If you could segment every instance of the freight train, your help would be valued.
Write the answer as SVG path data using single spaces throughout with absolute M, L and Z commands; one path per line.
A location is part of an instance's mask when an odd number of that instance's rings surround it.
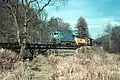
M 92 46 L 92 39 L 90 38 L 85 37 L 83 38 L 78 37 L 77 35 L 73 35 L 72 33 L 66 33 L 62 32 L 56 31 L 55 32 L 51 32 L 51 42 L 54 42 L 59 44 L 72 45 L 74 44 L 82 46 L 85 45 Z

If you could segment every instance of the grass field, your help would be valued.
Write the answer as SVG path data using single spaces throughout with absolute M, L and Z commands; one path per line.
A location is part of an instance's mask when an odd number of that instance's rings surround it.
M 99 48 L 90 48 L 92 49 L 88 51 L 83 53 L 81 52 L 77 54 L 73 53 L 73 55 L 60 56 L 56 56 L 52 55 L 46 57 L 41 55 L 37 56 L 33 61 L 28 61 L 24 62 L 18 61 L 10 62 L 6 60 L 2 61 L 0 58 L 0 64 L 4 66 L 5 67 L 1 67 L 0 76 L 0 80 L 120 80 L 120 56 L 119 54 L 111 53 L 111 54 L 104 51 Z M 6 66 L 10 66 L 11 67 L 6 67 Z M 6 52 L 7 54 L 9 53 L 7 52 Z

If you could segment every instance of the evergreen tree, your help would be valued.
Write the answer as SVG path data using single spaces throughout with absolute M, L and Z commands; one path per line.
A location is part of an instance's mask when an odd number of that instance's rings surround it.
M 81 17 L 79 18 L 78 18 L 76 27 L 77 29 L 77 36 L 82 38 L 89 37 L 89 34 L 86 20 L 84 19 L 86 18 Z

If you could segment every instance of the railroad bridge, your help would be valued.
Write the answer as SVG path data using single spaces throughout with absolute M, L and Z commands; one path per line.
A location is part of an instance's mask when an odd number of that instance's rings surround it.
M 33 43 L 26 43 L 26 48 L 25 49 L 30 51 L 32 53 L 36 50 L 38 50 L 39 53 L 41 53 L 45 52 L 49 49 L 74 49 L 72 50 L 77 49 L 78 46 L 75 44 L 70 45 L 72 44 L 65 44 L 51 43 L 39 43 L 41 44 Z M 20 51 L 20 47 L 18 43 L 0 43 L 0 47 L 5 49 L 12 50 L 18 52 Z

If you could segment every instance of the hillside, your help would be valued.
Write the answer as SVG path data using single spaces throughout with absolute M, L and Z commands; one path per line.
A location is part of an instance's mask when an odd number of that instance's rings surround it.
M 95 39 L 95 41 L 99 42 L 103 42 L 107 41 L 107 37 L 109 36 L 105 35 L 103 36 L 102 36 L 98 38 Z

